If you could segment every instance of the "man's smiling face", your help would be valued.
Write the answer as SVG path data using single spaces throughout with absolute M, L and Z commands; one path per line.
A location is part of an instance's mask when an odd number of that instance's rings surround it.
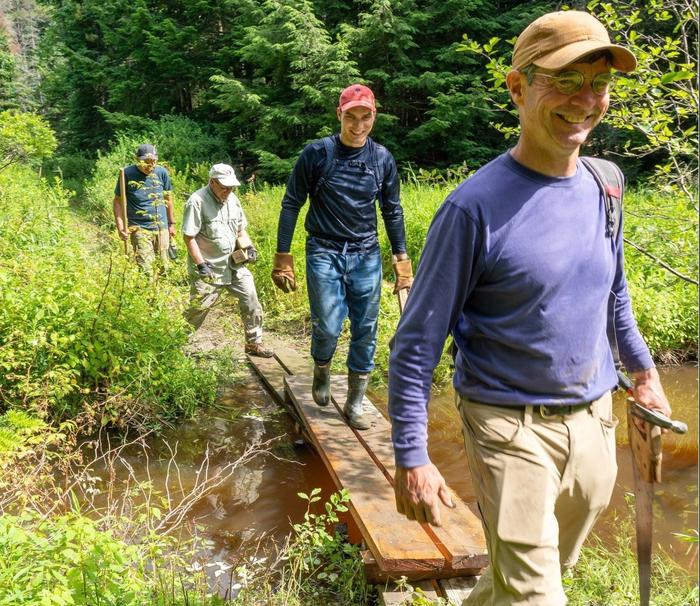
M 586 140 L 593 129 L 602 119 L 609 107 L 609 93 L 599 94 L 594 93 L 591 87 L 591 80 L 600 74 L 608 74 L 611 69 L 607 59 L 601 58 L 593 63 L 577 62 L 557 71 L 538 70 L 532 82 L 528 85 L 525 75 L 521 75 L 520 84 L 520 97 L 515 99 L 519 109 L 521 129 L 521 139 L 531 151 L 539 152 L 545 157 L 565 157 L 576 151 Z M 576 70 L 585 76 L 585 80 L 581 89 L 573 94 L 563 94 L 556 89 L 548 75 L 555 75 Z

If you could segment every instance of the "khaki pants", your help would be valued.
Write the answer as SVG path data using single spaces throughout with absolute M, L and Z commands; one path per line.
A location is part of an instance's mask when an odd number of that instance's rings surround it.
M 135 254 L 135 260 L 137 264 L 146 274 L 151 275 L 153 270 L 153 264 L 157 255 L 160 260 L 163 269 L 166 270 L 168 266 L 168 257 L 167 252 L 169 245 L 169 233 L 167 229 L 149 230 L 131 226 L 130 228 L 130 241 Z
M 488 547 L 491 564 L 462 606 L 563 606 L 567 601 L 561 584 L 561 572 L 577 562 L 582 544 L 598 517 L 608 505 L 616 479 L 615 430 L 618 421 L 612 413 L 612 400 L 609 392 L 590 405 L 566 415 L 543 417 L 538 407 L 508 408 L 477 403 L 458 397 L 467 455 Z
M 224 285 L 211 284 L 200 279 L 196 279 L 191 283 L 189 308 L 185 311 L 185 318 L 196 330 L 201 326 L 210 310 L 224 291 L 228 291 L 238 300 L 241 317 L 245 328 L 246 342 L 251 343 L 262 341 L 262 308 L 258 300 L 253 276 L 247 268 L 240 268 L 232 272 L 232 283 Z

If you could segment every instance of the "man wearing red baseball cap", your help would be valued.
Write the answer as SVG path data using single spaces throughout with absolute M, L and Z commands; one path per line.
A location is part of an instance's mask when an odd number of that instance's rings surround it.
M 275 285 L 286 292 L 296 289 L 291 243 L 300 209 L 310 197 L 310 207 L 306 217 L 306 277 L 312 324 L 311 354 L 314 360 L 313 397 L 318 406 L 326 406 L 330 401 L 330 365 L 345 318 L 349 316 L 351 337 L 347 359 L 348 375 L 348 391 L 344 411 L 350 425 L 357 429 L 369 429 L 369 422 L 363 417 L 362 402 L 374 361 L 382 272 L 377 226 L 376 202 L 379 207 L 394 256 L 395 292 L 410 288 L 412 281 L 411 262 L 406 253 L 405 233 L 396 163 L 390 152 L 369 137 L 376 118 L 374 93 L 364 84 L 352 84 L 341 92 L 336 111 L 341 133 L 312 142 L 302 152 L 290 176 L 282 203 L 278 229 L 277 249 L 272 277 Z

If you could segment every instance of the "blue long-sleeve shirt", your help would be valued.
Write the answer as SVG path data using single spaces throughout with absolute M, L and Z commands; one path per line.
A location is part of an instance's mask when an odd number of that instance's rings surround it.
M 653 367 L 653 361 L 634 321 L 625 277 L 621 229 L 616 238 L 605 237 L 605 201 L 591 174 L 579 163 L 575 176 L 553 179 L 525 168 L 506 153 L 495 159 L 454 190 L 439 209 L 431 225 L 408 302 L 393 341 L 389 373 L 389 409 L 397 465 L 412 467 L 427 463 L 427 411 L 433 371 L 440 358 L 446 338 L 451 332 L 458 348 L 453 384 L 457 392 L 472 400 L 497 405 L 572 405 L 594 400 L 616 385 L 617 379 L 606 331 L 609 292 L 616 294 L 615 327 L 622 361 L 630 372 Z
M 369 139 L 362 148 L 354 148 L 343 145 L 337 135 L 333 135 L 337 165 L 324 185 L 315 193 L 316 184 L 323 175 L 326 162 L 326 151 L 322 140 L 317 140 L 306 146 L 296 163 L 288 181 L 282 205 L 278 227 L 277 252 L 289 252 L 299 212 L 309 196 L 311 200 L 305 223 L 306 232 L 318 246 L 341 251 L 347 244 L 366 248 L 377 244 L 377 226 L 376 203 L 377 199 L 393 254 L 406 252 L 403 212 L 400 201 L 400 183 L 394 158 L 387 149 Z M 373 159 L 378 166 L 373 167 Z

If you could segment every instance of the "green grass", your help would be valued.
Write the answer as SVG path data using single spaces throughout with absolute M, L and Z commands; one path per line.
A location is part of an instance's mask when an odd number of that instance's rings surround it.
M 669 273 L 648 257 L 626 246 L 626 268 L 633 305 L 640 329 L 657 360 L 677 362 L 697 358 L 698 315 L 697 310 L 697 287 Z M 307 203 L 298 220 L 292 247 L 298 288 L 295 293 L 285 294 L 274 287 L 270 278 L 276 245 L 277 224 L 284 187 L 265 187 L 241 196 L 245 211 L 250 223 L 249 230 L 259 252 L 260 259 L 252 268 L 266 315 L 266 325 L 290 335 L 306 345 L 309 337 L 309 317 L 305 282 L 304 251 L 305 232 L 303 226 Z M 625 201 L 625 236 L 686 275 L 697 280 L 698 273 L 696 252 L 698 243 L 697 216 L 682 200 L 643 190 L 634 190 L 627 193 Z M 421 253 L 432 217 L 452 186 L 404 185 L 402 192 L 408 251 L 415 269 Z M 397 303 L 391 291 L 393 276 L 390 258 L 390 247 L 379 219 L 385 284 L 382 294 L 376 357 L 377 370 L 372 380 L 381 382 L 385 379 L 388 365 L 388 344 L 399 319 Z M 449 356 L 444 355 L 434 375 L 436 385 L 442 385 L 450 379 Z M 334 371 L 343 370 L 348 337 L 346 329 L 334 360 Z
M 639 602 L 638 570 L 636 556 L 632 549 L 634 530 L 629 523 L 620 528 L 616 546 L 612 549 L 605 546 L 598 537 L 591 537 L 583 550 L 579 561 L 571 574 L 565 577 L 564 584 L 570 606 L 630 606 Z M 675 563 L 665 553 L 654 553 L 652 565 L 651 602 L 652 606 L 698 606 L 698 592 L 697 579 Z

